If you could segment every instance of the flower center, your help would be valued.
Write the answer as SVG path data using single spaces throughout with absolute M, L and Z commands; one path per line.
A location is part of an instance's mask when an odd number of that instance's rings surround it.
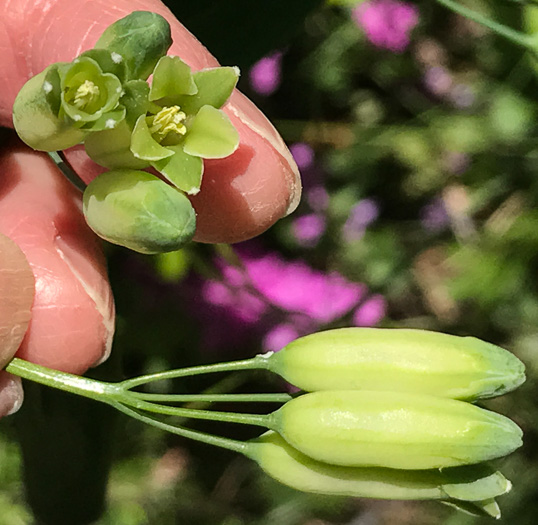
M 152 120 L 149 126 L 149 129 L 152 134 L 157 135 L 156 139 L 159 141 L 163 140 L 169 133 L 174 133 L 178 135 L 186 135 L 187 129 L 184 123 L 186 115 L 178 105 L 165 107 L 152 117 Z
M 99 87 L 89 80 L 85 80 L 77 89 L 74 96 L 72 104 L 79 109 L 83 110 L 85 108 L 99 97 L 100 93 Z

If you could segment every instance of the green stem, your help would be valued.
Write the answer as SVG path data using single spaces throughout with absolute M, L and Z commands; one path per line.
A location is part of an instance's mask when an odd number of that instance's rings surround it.
M 236 452 L 242 454 L 246 452 L 247 447 L 246 443 L 239 441 L 221 437 L 167 424 L 143 415 L 138 412 L 119 403 L 116 402 L 111 404 L 118 410 L 127 415 L 147 424 L 168 432 L 190 439 Z
M 138 399 L 132 397 L 128 393 L 121 398 L 121 402 L 137 409 L 164 415 L 224 422 L 251 425 L 267 428 L 270 419 L 270 415 L 260 414 L 251 414 L 227 412 L 223 412 L 185 408 L 173 407 L 151 403 Z
M 141 376 L 118 383 L 121 388 L 128 390 L 141 385 L 156 381 L 203 374 L 209 373 L 226 372 L 241 370 L 246 370 L 267 369 L 267 362 L 270 354 L 261 354 L 252 358 L 244 360 L 222 363 L 172 370 Z
M 129 392 L 130 396 L 141 400 L 161 403 L 208 402 L 265 402 L 284 403 L 292 399 L 291 395 L 282 393 L 268 394 L 159 394 L 135 392 Z
M 106 402 L 108 398 L 115 398 L 122 397 L 125 392 L 115 384 L 108 383 L 71 374 L 54 370 L 14 357 L 5 369 L 7 372 L 32 381 L 67 392 L 79 395 L 99 401 Z
M 501 36 L 509 40 L 513 43 L 531 50 L 534 50 L 535 38 L 505 26 L 480 13 L 468 8 L 453 0 L 438 0 L 436 1 L 449 9 L 465 17 L 486 27 Z

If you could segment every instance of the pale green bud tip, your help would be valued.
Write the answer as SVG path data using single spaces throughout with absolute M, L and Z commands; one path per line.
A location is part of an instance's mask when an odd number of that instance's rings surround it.
M 273 414 L 270 428 L 280 433 L 291 445 L 312 458 L 332 464 L 347 466 L 377 466 L 390 468 L 414 470 L 451 467 L 478 463 L 507 455 L 522 445 L 522 430 L 514 423 L 505 417 L 464 402 L 432 396 L 393 392 L 365 391 L 322 391 L 300 396 L 288 402 Z
M 523 363 L 509 352 L 499 347 L 472 337 L 461 337 L 421 330 L 402 329 L 342 328 L 313 334 L 297 339 L 272 356 L 268 362 L 268 368 L 299 388 L 307 391 L 345 389 L 383 390 L 422 393 L 451 398 L 470 400 L 497 396 L 515 389 L 525 381 L 525 371 Z
M 298 490 L 323 494 L 382 499 L 417 500 L 442 500 L 468 502 L 478 502 L 505 494 L 511 487 L 511 483 L 501 474 L 484 465 L 470 466 L 439 470 L 427 470 L 413 471 L 371 467 L 350 467 L 333 465 L 314 460 L 293 448 L 275 432 L 271 431 L 248 443 L 247 454 L 269 475 L 280 482 Z
M 124 169 L 111 171 L 101 175 L 89 184 L 84 193 L 84 214 L 89 225 L 98 235 L 107 240 L 142 253 L 159 253 L 177 250 L 192 238 L 195 230 L 195 212 L 185 195 L 149 173 Z

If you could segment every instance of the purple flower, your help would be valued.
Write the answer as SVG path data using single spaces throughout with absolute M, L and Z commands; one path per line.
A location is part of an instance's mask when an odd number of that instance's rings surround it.
M 418 9 L 411 4 L 397 0 L 371 0 L 362 3 L 353 9 L 352 14 L 355 21 L 365 32 L 367 37 L 374 45 L 396 52 L 403 52 L 409 44 L 409 35 L 413 28 L 418 24 L 419 18 Z
M 373 295 L 363 302 L 355 311 L 353 315 L 353 323 L 355 326 L 362 327 L 373 326 L 380 322 L 385 317 L 386 309 L 386 301 L 382 295 L 376 294 L 378 295 Z
M 452 87 L 452 78 L 445 68 L 437 66 L 426 69 L 424 76 L 424 84 L 431 93 L 437 96 L 443 96 L 447 95 Z
M 366 198 L 359 201 L 351 210 L 342 231 L 345 240 L 349 242 L 360 239 L 363 235 L 367 227 L 375 221 L 379 215 L 379 207 L 376 201 L 370 198 Z
M 314 161 L 314 152 L 311 146 L 305 143 L 295 143 L 290 146 L 290 151 L 298 167 L 302 170 L 311 167 Z
M 301 335 L 294 324 L 286 323 L 282 323 L 271 328 L 266 334 L 263 340 L 263 349 L 266 351 L 271 351 L 275 352 L 278 351 L 292 341 L 296 339 Z
M 314 213 L 301 216 L 294 220 L 292 224 L 292 232 L 298 244 L 305 247 L 311 247 L 316 245 L 324 233 L 326 228 L 326 222 L 323 216 Z
M 328 193 L 326 189 L 321 185 L 316 185 L 309 188 L 306 192 L 306 199 L 311 209 L 318 212 L 325 211 L 328 207 L 330 198 Z
M 276 52 L 274 54 L 264 57 L 252 66 L 249 73 L 250 84 L 253 90 L 259 94 L 266 96 L 270 95 L 276 91 L 280 85 L 281 81 L 281 72 L 282 52 Z
M 442 231 L 449 223 L 450 219 L 442 198 L 436 198 L 422 208 L 420 212 L 420 220 L 423 228 L 434 233 Z

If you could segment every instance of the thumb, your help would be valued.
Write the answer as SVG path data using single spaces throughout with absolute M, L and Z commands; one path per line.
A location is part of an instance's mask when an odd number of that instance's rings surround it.
M 300 182 L 298 170 L 289 151 L 270 122 L 245 96 L 235 90 L 224 109 L 240 134 L 239 149 L 228 158 L 206 162 L 201 192 L 191 200 L 198 214 L 196 240 L 204 242 L 237 242 L 255 236 L 295 209 L 300 197 Z M 159 0 L 82 0 L 74 3 L 69 0 L 38 1 L 14 0 L 0 0 L 0 10 L 6 14 L 0 22 L 0 49 L 6 50 L 0 68 L 0 124 L 11 126 L 11 108 L 16 95 L 26 80 L 54 62 L 70 61 L 83 51 L 93 47 L 100 35 L 110 24 L 136 10 L 152 11 L 161 15 L 170 23 L 174 43 L 169 53 L 177 55 L 195 70 L 218 66 L 217 61 Z M 92 179 L 98 171 L 78 149 L 69 160 L 84 180 Z

